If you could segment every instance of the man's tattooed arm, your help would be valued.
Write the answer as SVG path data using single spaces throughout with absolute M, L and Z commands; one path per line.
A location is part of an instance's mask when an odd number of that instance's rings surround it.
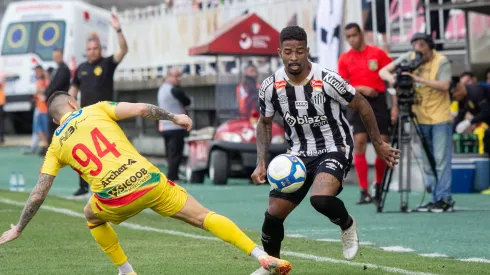
M 175 114 L 151 104 L 146 104 L 147 109 L 146 110 L 142 117 L 149 119 L 156 120 L 166 120 L 173 121 L 175 116 Z
M 266 117 L 260 116 L 257 126 L 256 133 L 257 155 L 257 164 L 263 164 L 265 165 L 267 157 L 268 149 L 271 142 L 272 136 L 272 121 L 273 121 L 272 117 L 268 118 Z
M 22 232 L 27 225 L 36 213 L 43 203 L 53 183 L 55 177 L 51 175 L 45 174 L 40 174 L 37 185 L 35 187 L 32 191 L 28 200 L 27 201 L 19 221 L 17 225 L 17 231 Z
M 348 106 L 355 110 L 359 113 L 365 127 L 368 132 L 370 138 L 373 145 L 380 145 L 383 143 L 377 124 L 376 118 L 373 111 L 371 106 L 367 100 L 359 93 L 356 93 L 354 98 Z

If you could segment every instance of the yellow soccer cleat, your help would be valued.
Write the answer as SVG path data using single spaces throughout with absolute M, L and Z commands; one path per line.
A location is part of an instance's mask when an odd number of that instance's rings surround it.
M 288 275 L 292 268 L 291 264 L 287 261 L 273 257 L 268 255 L 266 255 L 258 257 L 258 259 L 264 269 L 271 272 L 272 274 L 287 275 Z
M 133 271 L 134 272 L 132 272 L 125 274 L 120 273 L 117 275 L 137 275 L 137 273 Z
M 490 195 L 490 188 L 487 189 L 482 191 L 481 190 L 481 194 Z

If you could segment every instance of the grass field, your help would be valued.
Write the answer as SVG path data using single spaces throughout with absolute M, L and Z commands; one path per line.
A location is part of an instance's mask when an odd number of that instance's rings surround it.
M 354 205 L 359 192 L 355 186 L 346 186 L 340 197 L 359 224 L 360 241 L 370 243 L 361 247 L 361 251 L 354 262 L 343 261 L 338 228 L 312 209 L 307 200 L 295 210 L 285 224 L 287 236 L 283 244 L 283 257 L 291 261 L 293 265 L 293 274 L 459 274 L 490 274 L 490 251 L 488 247 L 490 202 L 489 197 L 476 194 L 454 196 L 460 211 L 442 214 L 424 213 L 403 214 L 395 213 L 376 214 L 373 207 Z M 56 179 L 50 196 L 24 233 L 21 238 L 0 248 L 0 274 L 55 274 L 117 274 L 117 270 L 95 243 L 90 234 L 82 215 L 84 202 L 67 200 L 60 197 L 70 194 L 78 183 L 75 172 L 64 168 Z M 140 275 L 157 274 L 187 275 L 200 274 L 251 274 L 258 266 L 252 259 L 230 245 L 217 240 L 208 233 L 169 218 L 162 218 L 151 212 L 144 212 L 115 228 L 132 264 Z M 245 182 L 237 180 L 227 186 L 219 187 L 208 185 L 183 185 L 186 189 L 206 206 L 231 218 L 256 241 L 260 244 L 260 232 L 263 216 L 267 203 L 267 186 L 248 186 Z M 27 191 L 35 185 L 41 161 L 40 157 L 19 155 L 19 148 L 0 148 L 0 155 L 10 160 L 0 166 L 0 217 L 0 231 L 8 230 L 10 224 L 17 221 L 28 194 L 7 192 L 9 171 L 24 171 Z M 396 210 L 399 198 L 394 192 L 387 202 L 387 209 Z M 420 201 L 420 194 L 414 192 L 411 197 L 411 208 Z M 413 252 L 387 252 L 382 249 L 402 249 Z M 445 253 L 446 258 L 420 256 L 419 254 L 430 254 L 435 257 Z

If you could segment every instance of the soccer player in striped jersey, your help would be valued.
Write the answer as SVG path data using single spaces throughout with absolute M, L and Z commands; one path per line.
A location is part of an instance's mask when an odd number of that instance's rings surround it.
M 343 255 L 348 260 L 352 260 L 358 252 L 359 242 L 355 220 L 349 215 L 342 201 L 336 197 L 342 190 L 342 182 L 350 168 L 354 143 L 350 127 L 342 111 L 342 105 L 358 111 L 373 143 L 378 156 L 385 161 L 391 169 L 397 162 L 399 150 L 382 141 L 373 111 L 369 103 L 336 73 L 323 68 L 319 65 L 308 61 L 309 51 L 306 32 L 298 26 L 289 26 L 282 30 L 280 36 L 281 45 L 278 51 L 285 65 L 263 81 L 259 94 L 260 109 L 261 113 L 257 128 L 257 147 L 258 161 L 257 167 L 251 177 L 255 184 L 265 183 L 266 175 L 266 162 L 268 147 L 271 141 L 271 128 L 273 117 L 277 113 L 283 118 L 286 138 L 290 146 L 289 153 L 299 156 L 307 167 L 307 176 L 305 184 L 298 190 L 292 193 L 282 193 L 276 190 L 270 190 L 269 206 L 266 212 L 262 230 L 262 242 L 265 250 L 268 254 L 279 258 L 281 245 L 284 235 L 284 220 L 304 198 L 311 187 L 313 192 L 309 200 L 315 209 L 341 228 L 343 245 Z M 261 268 L 252 274 L 275 274 Z
M 186 222 L 191 225 L 205 229 L 224 241 L 228 242 L 255 258 L 263 268 L 271 272 L 287 275 L 291 269 L 289 262 L 269 256 L 261 249 L 229 219 L 205 208 L 181 187 L 169 180 L 151 163 L 137 152 L 116 121 L 138 116 L 154 120 L 169 120 L 189 131 L 192 127 L 192 120 L 185 115 L 177 115 L 153 105 L 141 103 L 111 102 L 105 101 L 80 109 L 75 98 L 64 92 L 55 92 L 48 101 L 49 114 L 60 126 L 56 131 L 45 158 L 37 185 L 33 189 L 18 223 L 0 237 L 0 245 L 18 238 L 42 204 L 48 193 L 59 170 L 67 165 L 80 174 L 89 184 L 93 194 L 84 210 L 90 232 L 100 247 L 118 268 L 120 275 L 136 275 L 119 243 L 116 233 L 108 223 L 118 224 L 148 208 L 163 216 L 169 216 Z

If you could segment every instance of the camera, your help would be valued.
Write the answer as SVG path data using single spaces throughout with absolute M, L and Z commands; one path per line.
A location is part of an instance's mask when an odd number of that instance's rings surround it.
M 404 99 L 412 99 L 414 95 L 413 86 L 413 80 L 410 75 L 404 75 L 405 72 L 411 73 L 420 66 L 423 62 L 423 56 L 421 52 L 416 52 L 414 60 L 408 61 L 404 60 L 396 66 L 396 74 L 397 76 L 395 86 L 398 90 L 398 97 Z

